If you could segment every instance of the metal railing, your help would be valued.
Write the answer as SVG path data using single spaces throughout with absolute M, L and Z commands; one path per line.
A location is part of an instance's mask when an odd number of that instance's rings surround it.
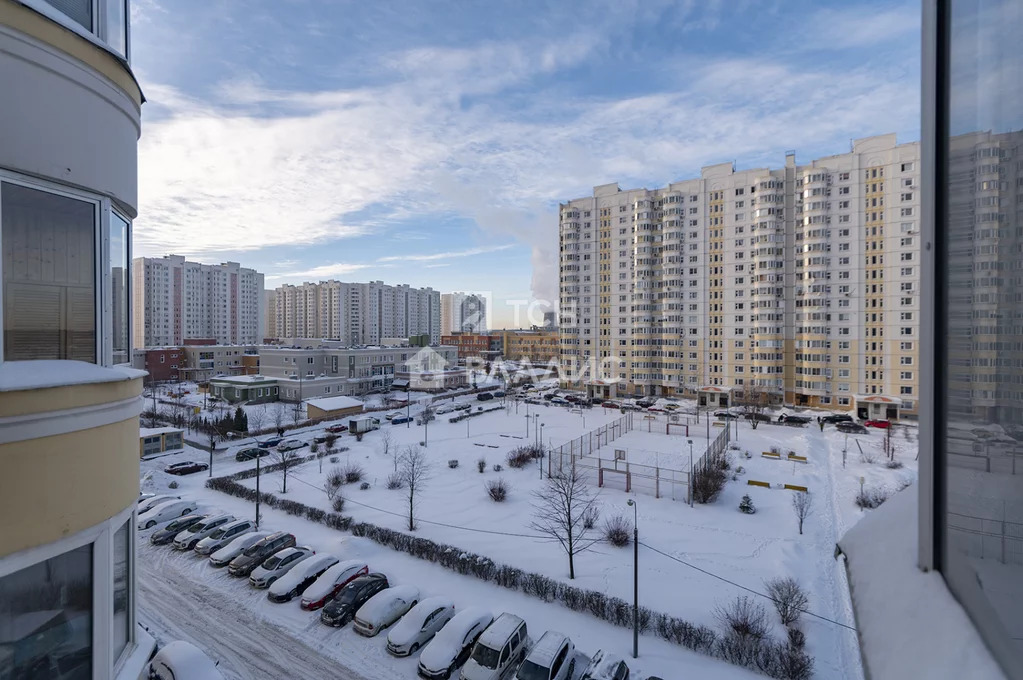
M 995 559 L 1004 564 L 1023 565 L 1023 523 L 965 515 L 960 513 L 947 512 L 948 530 L 956 535 L 955 544 L 969 556 L 985 559 Z

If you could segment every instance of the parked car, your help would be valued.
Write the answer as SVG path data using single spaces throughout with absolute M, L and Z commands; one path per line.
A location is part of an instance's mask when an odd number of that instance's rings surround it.
M 511 668 L 518 666 L 525 657 L 529 644 L 526 624 L 521 618 L 509 613 L 502 613 L 481 635 L 475 644 L 469 659 L 465 663 L 460 674 L 461 680 L 498 680 L 510 672 Z
M 556 392 L 549 392 L 542 395 L 542 399 L 549 401 L 553 399 L 557 396 L 558 396 Z
M 277 450 L 283 452 L 295 450 L 307 446 L 309 443 L 296 439 L 287 439 L 276 446 Z
M 764 413 L 748 413 L 743 416 L 748 420 L 755 420 L 761 422 L 771 422 L 773 418 L 769 415 Z
M 227 566 L 233 560 L 244 552 L 248 548 L 272 534 L 271 532 L 263 531 L 257 531 L 244 534 L 233 540 L 225 546 L 214 552 L 210 556 L 210 564 L 217 568 Z
M 249 577 L 250 585 L 258 589 L 267 588 L 303 561 L 313 556 L 314 552 L 310 547 L 290 547 L 280 550 L 264 560 L 259 566 L 253 569 Z
M 406 410 L 397 410 L 388 413 L 384 416 L 385 420 L 390 421 L 397 417 L 406 416 Z
M 193 461 L 182 461 L 166 466 L 163 472 L 174 475 L 184 475 L 191 474 L 202 471 L 208 470 L 209 464 Z
M 436 596 L 423 600 L 411 608 L 387 635 L 387 651 L 394 656 L 402 657 L 413 654 L 430 641 L 454 615 L 455 611 L 454 603 L 449 598 Z
M 737 419 L 738 416 L 728 411 L 724 410 L 719 410 L 714 413 L 715 418 L 726 420 Z
M 344 587 L 339 593 L 322 608 L 320 617 L 322 622 L 330 626 L 339 627 L 348 623 L 362 605 L 372 597 L 389 586 L 386 575 L 378 573 L 372 573 L 355 579 Z
M 137 508 L 137 514 L 140 515 L 156 505 L 173 500 L 178 500 L 181 496 L 162 494 L 164 495 L 150 495 L 150 497 L 138 503 Z
M 235 456 L 237 462 L 242 462 L 251 460 L 268 455 L 269 451 L 265 449 L 257 447 L 249 447 L 238 451 Z
M 890 421 L 886 420 L 876 419 L 865 420 L 864 426 L 884 429 L 890 428 Z
M 284 437 L 274 437 L 257 443 L 259 448 L 267 449 L 272 448 L 277 446 L 284 441 Z
M 293 534 L 278 532 L 268 536 L 252 545 L 232 560 L 228 567 L 229 574 L 238 577 L 248 576 L 264 561 L 269 557 L 279 551 L 296 545 L 296 540 Z
M 237 537 L 254 530 L 256 524 L 251 520 L 242 519 L 229 522 L 216 529 L 209 535 L 196 543 L 194 549 L 198 555 L 210 555 L 231 542 Z
M 150 540 L 153 545 L 164 545 L 172 543 L 177 535 L 184 530 L 204 519 L 204 516 L 196 514 L 190 514 L 172 521 L 164 528 L 156 531 L 152 534 Z
M 527 404 L 536 405 L 544 405 L 545 402 L 543 400 L 535 398 L 529 398 L 525 400 L 526 405 Z
M 654 405 L 647 408 L 647 412 L 654 413 L 667 413 L 667 411 L 662 407 L 658 405 Z
M 223 680 L 224 676 L 219 671 L 216 664 L 211 660 L 200 650 L 189 642 L 178 640 L 169 643 L 157 651 L 149 663 L 147 677 L 151 680 Z
M 140 492 L 137 501 L 138 506 L 145 501 L 157 495 L 152 493 L 146 492 Z
M 609 408 L 620 409 L 621 405 L 620 403 L 612 400 L 604 400 L 601 405 L 605 408 Z
M 841 422 L 836 425 L 836 429 L 841 432 L 849 434 L 861 434 L 870 432 L 865 426 L 855 422 Z
M 482 392 L 477 395 L 477 400 L 481 402 L 485 401 L 494 400 L 494 394 L 489 392 Z
M 601 397 L 594 396 L 594 397 L 589 398 L 589 402 L 594 405 L 601 405 L 604 401 L 605 400 Z
M 630 676 L 629 668 L 621 658 L 613 654 L 598 650 L 594 655 L 582 676 L 580 680 L 628 680 Z
M 348 431 L 348 426 L 341 424 L 337 424 L 325 428 L 326 432 L 338 434 Z
M 549 403 L 553 405 L 567 405 L 571 403 L 564 398 L 560 397 L 555 397 L 551 399 L 550 398 Z
M 635 404 L 641 408 L 648 408 L 652 406 L 656 403 L 656 400 L 643 398 L 636 401 Z
M 307 610 L 318 610 L 337 595 L 345 586 L 356 578 L 369 573 L 368 566 L 364 561 L 356 560 L 349 560 L 334 565 L 328 569 L 302 593 L 301 608 Z
M 824 423 L 835 424 L 845 422 L 854 422 L 853 416 L 846 414 L 830 414 L 822 418 Z
M 195 501 L 185 500 L 174 500 L 153 506 L 138 516 L 137 522 L 140 527 L 144 529 L 148 529 L 162 523 L 194 513 L 197 507 Z
M 365 602 L 356 612 L 353 628 L 355 632 L 371 638 L 392 624 L 417 604 L 420 595 L 418 587 L 410 585 L 400 585 L 388 588 L 378 593 Z
M 494 621 L 490 612 L 474 607 L 468 607 L 456 613 L 453 617 L 424 648 L 419 658 L 418 675 L 429 680 L 447 680 L 455 675 L 457 668 L 467 660 L 475 643 L 484 630 Z
M 467 402 L 461 402 L 455 405 L 455 411 L 463 411 L 470 410 L 472 407 L 471 403 Z
M 182 531 L 174 538 L 174 550 L 192 550 L 200 540 L 209 536 L 219 527 L 235 520 L 233 515 L 222 514 L 220 515 L 211 515 L 205 518 L 201 521 Z
M 403 424 L 411 422 L 413 419 L 408 416 L 403 415 L 391 419 L 391 424 L 394 425 Z
M 571 640 L 563 634 L 553 631 L 546 631 L 531 649 L 515 675 L 515 680 L 571 680 L 575 670 L 575 647 Z
M 306 559 L 291 569 L 270 586 L 268 594 L 269 601 L 277 603 L 286 602 L 300 595 L 322 575 L 329 568 L 339 563 L 339 558 L 329 554 L 317 554 Z
M 445 404 L 440 406 L 435 409 L 435 413 L 439 415 L 450 413 L 456 410 L 454 404 Z
M 782 414 L 779 416 L 778 421 L 787 425 L 794 426 L 801 426 L 806 424 L 812 422 L 812 418 L 808 416 Z

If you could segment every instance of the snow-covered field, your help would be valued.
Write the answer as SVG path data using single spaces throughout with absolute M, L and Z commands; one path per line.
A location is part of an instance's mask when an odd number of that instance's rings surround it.
M 825 619 L 853 625 L 843 569 L 833 556 L 836 539 L 863 514 L 852 502 L 863 476 L 865 486 L 886 485 L 893 489 L 916 476 L 914 427 L 901 427 L 893 439 L 902 469 L 886 469 L 880 449 L 884 431 L 849 436 L 844 468 L 842 451 L 847 438 L 828 425 L 822 434 L 815 423 L 799 429 L 765 423 L 756 430 L 740 422 L 730 481 L 715 503 L 689 508 L 684 502 L 605 487 L 598 492 L 602 518 L 621 512 L 632 521 L 628 498 L 636 500 L 641 542 L 705 571 L 694 569 L 642 547 L 640 554 L 640 602 L 651 609 L 719 628 L 714 609 L 745 593 L 739 586 L 763 592 L 763 581 L 777 576 L 794 576 L 810 594 L 810 610 Z M 450 425 L 445 414 L 429 425 L 426 450 L 432 473 L 417 502 L 418 535 L 489 556 L 496 561 L 568 581 L 567 558 L 557 545 L 532 537 L 533 492 L 543 484 L 537 466 L 509 470 L 504 457 L 511 448 L 534 440 L 536 421 L 543 423 L 543 439 L 556 447 L 622 415 L 595 407 L 576 414 L 556 406 L 531 407 L 528 439 L 525 403 Z M 398 582 L 414 583 L 427 593 L 453 595 L 458 605 L 481 604 L 520 613 L 538 636 L 546 627 L 564 631 L 587 654 L 605 646 L 626 657 L 631 653 L 630 631 L 447 570 L 290 516 L 264 510 L 269 528 L 289 529 L 314 548 L 367 559 Z M 385 479 L 394 470 L 393 454 L 427 439 L 423 426 L 384 425 L 384 430 L 367 434 L 362 442 L 344 434 L 337 442 L 351 449 L 338 455 L 338 464 L 359 463 L 371 488 L 344 487 L 345 513 L 357 520 L 401 530 L 405 527 L 406 492 L 385 489 Z M 305 641 L 319 651 L 334 649 L 329 641 L 340 635 L 353 637 L 352 645 L 373 644 L 347 632 L 329 631 L 296 606 L 274 605 L 250 593 L 247 585 L 222 577 L 185 556 L 166 558 L 210 588 L 222 590 L 261 617 L 280 619 L 286 630 L 316 635 Z M 801 621 L 818 678 L 861 678 L 855 633 L 828 621 L 804 615 Z M 632 600 L 633 550 L 600 544 L 576 558 L 576 585 Z M 632 462 L 688 467 L 688 438 L 693 439 L 696 457 L 706 445 L 705 423 L 690 428 L 690 437 L 635 430 L 599 451 L 602 456 L 624 447 Z M 684 676 L 683 669 L 725 677 L 746 677 L 748 673 L 648 636 L 642 636 L 640 660 L 629 662 L 636 670 L 666 678 Z M 328 509 L 323 480 L 334 464 L 324 459 L 322 475 L 316 462 L 307 462 L 290 473 L 287 498 Z M 180 478 L 181 491 L 240 516 L 253 514 L 251 504 L 204 489 L 205 474 Z M 815 503 L 801 536 L 791 506 L 791 490 L 747 486 L 748 479 L 808 486 Z M 512 487 L 507 501 L 499 504 L 488 499 L 483 482 L 501 477 Z M 205 452 L 190 451 L 143 464 L 144 473 L 187 458 L 206 460 Z M 215 474 L 223 475 L 254 464 L 234 462 L 230 451 L 215 458 Z M 809 458 L 806 464 L 761 458 L 772 447 Z M 170 477 L 153 471 L 143 490 L 164 490 Z M 262 490 L 280 494 L 280 472 L 262 478 Z M 755 515 L 740 514 L 737 504 L 747 492 L 758 509 Z M 414 663 L 389 659 L 379 642 L 380 664 L 397 664 L 395 673 Z M 290 434 L 309 440 L 320 428 L 306 428 Z M 359 673 L 360 656 L 338 658 Z M 488 461 L 484 474 L 475 467 L 479 457 Z M 152 559 L 148 544 L 140 553 L 139 560 Z M 770 602 L 763 601 L 773 621 L 777 620 Z M 385 431 L 392 439 L 385 454 Z M 459 460 L 458 468 L 448 468 L 451 459 Z M 648 427 L 636 414 L 637 427 Z

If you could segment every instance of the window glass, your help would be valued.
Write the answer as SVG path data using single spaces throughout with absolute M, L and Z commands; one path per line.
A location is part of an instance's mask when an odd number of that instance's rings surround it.
M 92 0 L 44 0 L 49 4 L 91 32 L 93 28 Z
M 3 355 L 6 360 L 71 359 L 96 362 L 95 291 L 95 204 L 9 183 L 0 183 L 0 242 L 3 252 Z
M 104 26 L 105 30 L 104 40 L 111 48 L 127 58 L 127 23 L 126 0 L 105 0 L 103 4 L 105 12 Z
M 86 545 L 0 578 L 0 621 L 15 623 L 10 627 L 5 627 L 0 656 L 0 678 L 50 678 L 56 680 L 88 679 L 92 677 L 92 618 L 93 604 L 92 545 Z
M 943 239 L 936 274 L 939 292 L 935 308 L 940 311 L 936 365 L 945 382 L 936 391 L 940 396 L 936 436 L 942 438 L 943 458 L 938 458 L 943 516 L 936 517 L 943 549 L 939 565 L 951 589 L 968 610 L 995 654 L 1018 667 L 1023 661 L 1023 621 L 1018 604 L 1023 600 L 1023 330 L 1019 324 L 1023 306 L 1018 295 L 1023 223 L 1017 208 L 1023 195 L 1020 178 L 1023 149 L 1023 56 L 1018 40 L 1023 28 L 1023 6 L 1010 0 L 950 0 L 948 136 L 944 146 L 948 184 L 936 192 L 947 201 L 936 228 Z M 993 168 L 1008 182 L 990 182 L 980 179 Z
M 115 532 L 113 539 L 113 635 L 112 639 L 113 659 L 116 662 L 130 640 L 130 619 L 129 615 L 130 581 L 130 519 Z
M 112 319 L 112 333 L 111 338 L 113 353 L 113 364 L 123 364 L 129 362 L 129 261 L 128 246 L 130 237 L 128 222 L 115 212 L 111 212 L 109 232 L 110 267 L 110 304 Z

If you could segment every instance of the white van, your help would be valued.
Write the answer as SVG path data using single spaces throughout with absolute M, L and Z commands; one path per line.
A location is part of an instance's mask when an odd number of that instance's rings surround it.
M 500 680 L 514 673 L 527 654 L 530 644 L 527 633 L 526 623 L 519 617 L 509 613 L 502 613 L 482 634 L 474 646 L 469 659 L 462 669 L 460 676 L 461 680 Z

